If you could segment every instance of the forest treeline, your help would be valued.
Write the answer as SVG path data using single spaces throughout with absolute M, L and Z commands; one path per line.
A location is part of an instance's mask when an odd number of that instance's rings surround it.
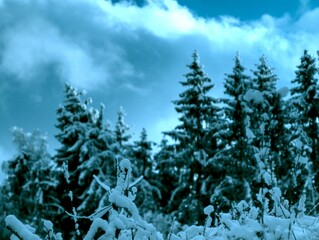
M 304 198 L 307 210 L 315 214 L 317 210 L 319 179 L 319 140 L 318 127 L 319 121 L 318 65 L 315 57 L 305 50 L 296 69 L 289 96 L 288 89 L 277 89 L 276 84 L 279 80 L 274 71 L 269 65 L 265 56 L 261 56 L 253 71 L 249 71 L 242 65 L 239 55 L 235 56 L 232 71 L 224 76 L 224 98 L 214 98 L 214 84 L 204 71 L 196 50 L 181 83 L 183 90 L 173 103 L 179 118 L 179 125 L 164 132 L 164 139 L 159 143 L 151 142 L 147 136 L 147 130 L 143 129 L 138 140 L 132 141 L 129 126 L 125 123 L 125 111 L 121 108 L 114 128 L 104 118 L 104 105 L 97 109 L 92 106 L 91 99 L 86 97 L 84 92 L 69 84 L 65 84 L 63 101 L 56 112 L 56 127 L 58 131 L 56 138 L 61 144 L 53 156 L 48 153 L 46 136 L 37 130 L 29 134 L 16 127 L 12 129 L 13 142 L 17 148 L 17 153 L 9 160 L 5 161 L 2 168 L 7 176 L 1 186 L 0 207 L 3 213 L 1 221 L 11 213 L 25 223 L 38 228 L 44 219 L 52 220 L 56 230 L 61 232 L 66 240 L 79 233 L 83 235 L 90 228 L 91 220 L 87 218 L 78 218 L 75 223 L 74 216 L 87 216 L 109 205 L 109 193 L 102 186 L 114 187 L 119 177 L 119 163 L 124 159 L 129 159 L 132 163 L 132 181 L 137 180 L 135 202 L 138 207 L 140 214 L 158 227 L 168 231 L 173 221 L 183 224 L 204 223 L 206 216 L 202 210 L 209 205 L 213 205 L 212 224 L 218 224 L 220 212 L 227 211 L 233 207 L 234 203 L 245 200 L 257 207 L 262 208 L 257 197 L 261 189 L 276 187 L 281 190 L 286 205 L 292 206 L 298 202 L 300 198 Z M 2 240 L 10 234 L 4 230 L 5 226 L 1 224 Z M 156 143 L 158 151 L 153 150 Z

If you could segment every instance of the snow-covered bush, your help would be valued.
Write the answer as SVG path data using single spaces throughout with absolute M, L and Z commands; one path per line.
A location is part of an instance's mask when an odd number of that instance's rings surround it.
M 219 213 L 219 222 L 215 227 L 212 217 L 215 210 L 211 204 L 202 210 L 207 217 L 205 222 L 201 225 L 185 226 L 181 231 L 176 234 L 172 233 L 173 226 L 167 225 L 170 233 L 167 238 L 169 240 L 203 240 L 207 239 L 226 240 L 255 240 L 259 239 L 272 240 L 295 240 L 318 239 L 319 235 L 319 222 L 317 218 L 313 216 L 307 216 L 304 212 L 304 196 L 300 199 L 299 203 L 289 208 L 286 201 L 282 198 L 280 189 L 276 187 L 267 190 L 263 189 L 257 198 L 259 198 L 263 204 L 267 203 L 262 210 L 243 200 L 233 206 L 232 210 L 228 213 Z M 131 166 L 130 161 L 125 159 L 119 163 L 118 179 L 116 187 L 112 189 L 97 180 L 105 190 L 109 192 L 109 199 L 110 205 L 88 217 L 93 221 L 89 231 L 83 239 L 88 240 L 99 239 L 103 240 L 112 239 L 125 240 L 138 239 L 150 239 L 159 240 L 164 239 L 162 235 L 153 226 L 142 219 L 135 204 L 133 202 L 136 195 L 135 186 L 142 179 L 140 178 L 132 183 L 129 182 L 131 170 Z M 9 215 L 6 219 L 6 225 L 13 235 L 10 239 L 35 240 L 39 240 L 42 238 L 35 234 L 35 229 L 23 224 L 13 215 Z M 47 234 L 45 239 L 56 240 L 62 240 L 62 235 L 53 233 L 53 225 L 50 221 L 45 221 L 44 226 Z M 268 191 L 268 195 L 263 194 L 263 191 Z M 262 213 L 263 215 L 262 220 L 258 217 Z
M 121 240 L 128 239 L 142 239 L 159 240 L 163 239 L 162 235 L 156 231 L 155 227 L 142 219 L 134 202 L 136 195 L 136 185 L 143 179 L 141 177 L 130 183 L 132 169 L 130 161 L 127 159 L 123 159 L 118 165 L 117 185 L 112 189 L 108 186 L 104 184 L 96 177 L 95 178 L 98 183 L 107 191 L 109 192 L 109 199 L 110 205 L 91 215 L 85 218 L 92 220 L 91 226 L 83 240 L 104 239 L 117 239 Z M 35 233 L 35 229 L 32 229 L 24 225 L 13 215 L 6 216 L 6 226 L 13 233 L 11 239 L 34 240 L 42 239 L 37 235 Z M 46 239 L 58 240 L 62 240 L 61 234 L 53 234 L 53 224 L 48 221 L 44 221 L 44 227 L 47 232 L 47 236 Z M 82 217 L 72 215 L 73 218 L 80 218 Z
M 269 240 L 289 240 L 318 239 L 319 235 L 319 222 L 317 218 L 305 215 L 305 196 L 302 196 L 298 204 L 289 207 L 288 201 L 283 199 L 281 191 L 278 187 L 271 187 L 267 177 L 263 176 L 268 187 L 261 188 L 257 196 L 258 206 L 254 206 L 251 202 L 247 202 L 243 200 L 236 204 L 233 204 L 232 208 L 228 213 L 216 213 L 214 206 L 210 205 L 203 209 L 206 216 L 206 221 L 200 225 L 185 226 L 178 233 L 174 234 L 174 221 L 169 225 L 167 218 L 162 217 L 166 227 L 163 232 L 169 233 L 168 240 L 201 240 L 208 239 L 231 240 L 239 239 L 248 240 L 262 239 Z M 103 240 L 129 240 L 133 239 L 144 240 L 160 240 L 164 239 L 162 234 L 157 231 L 153 225 L 142 219 L 134 202 L 137 192 L 136 186 L 143 178 L 137 178 L 134 182 L 130 182 L 132 170 L 131 162 L 127 159 L 123 159 L 118 165 L 117 182 L 116 186 L 112 189 L 101 181 L 98 177 L 94 176 L 96 181 L 108 194 L 109 205 L 87 217 L 82 217 L 70 214 L 74 218 L 86 218 L 92 221 L 91 227 L 85 235 L 83 239 L 88 240 L 98 239 Z M 11 239 L 34 240 L 42 240 L 36 233 L 36 229 L 22 223 L 13 215 L 6 216 L 6 225 L 12 234 Z M 53 230 L 53 224 L 49 221 L 43 221 L 43 229 L 46 234 L 45 240 L 61 240 L 63 239 L 60 233 L 55 234 Z M 218 214 L 218 223 L 213 221 Z

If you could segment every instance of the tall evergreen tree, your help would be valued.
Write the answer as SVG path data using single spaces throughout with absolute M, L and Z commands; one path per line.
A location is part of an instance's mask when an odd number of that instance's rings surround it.
M 252 85 L 252 89 L 250 90 L 251 98 L 251 103 L 250 108 L 252 108 L 250 115 L 250 120 L 251 129 L 255 135 L 254 144 L 257 148 L 269 147 L 270 143 L 269 132 L 269 126 L 271 115 L 270 117 L 270 112 L 272 108 L 271 103 L 276 93 L 276 85 L 277 77 L 274 73 L 272 68 L 270 68 L 264 55 L 259 60 L 260 62 L 256 66 L 257 69 L 253 71 Z
M 111 130 L 109 125 L 103 123 L 103 114 L 104 106 L 102 106 L 100 112 L 97 112 L 97 118 L 94 124 L 88 126 L 86 133 L 86 139 L 81 148 L 80 156 L 81 163 L 78 167 L 78 169 L 81 173 L 79 177 L 79 184 L 85 187 L 85 189 L 80 197 L 81 201 L 81 205 L 78 206 L 77 210 L 80 215 L 88 215 L 105 206 L 105 190 L 97 183 L 93 177 L 93 175 L 98 176 L 101 181 L 109 186 L 115 185 L 116 181 L 116 171 L 117 167 L 116 156 L 114 148 L 115 141 L 113 132 Z
M 306 49 L 295 72 L 295 79 L 291 80 L 294 86 L 291 90 L 291 98 L 290 102 L 294 110 L 291 114 L 291 122 L 293 134 L 292 137 L 292 142 L 294 143 L 295 149 L 296 160 L 303 160 L 298 163 L 306 163 L 306 172 L 304 173 L 305 177 L 311 175 L 318 175 L 315 179 L 315 185 L 319 180 L 319 161 L 318 120 L 318 91 L 317 93 L 318 85 L 316 75 L 317 71 L 315 58 L 310 55 Z M 312 184 L 312 180 L 308 180 L 306 185 L 313 190 Z M 315 202 L 315 199 L 311 200 Z
M 56 127 L 60 130 L 56 136 L 61 145 L 56 154 L 55 159 L 59 167 L 64 170 L 64 175 L 60 174 L 60 179 L 59 192 L 61 203 L 65 211 L 75 214 L 76 209 L 82 204 L 83 199 L 83 195 L 86 191 L 93 174 L 98 172 L 98 159 L 92 155 L 97 154 L 97 148 L 104 147 L 96 140 L 100 133 L 97 124 L 102 124 L 98 121 L 99 112 L 89 107 L 91 99 L 82 100 L 83 91 L 79 91 L 69 84 L 65 84 L 65 98 L 63 104 L 58 108 L 57 113 L 58 114 Z M 68 239 L 70 234 L 72 229 L 77 226 L 69 216 L 64 215 L 60 221 L 65 230 L 64 234 Z M 84 167 L 88 164 L 95 167 L 89 169 Z M 84 225 L 80 228 L 86 230 Z M 93 165 L 92 161 L 96 162 Z
M 287 199 L 292 203 L 298 202 L 299 198 L 295 196 L 300 194 L 300 191 L 296 191 L 296 187 L 300 187 L 302 184 L 297 184 L 295 177 L 297 169 L 298 169 L 293 160 L 293 155 L 291 150 L 290 137 L 291 137 L 290 132 L 288 128 L 289 116 L 290 112 L 286 102 L 283 98 L 284 96 L 280 92 L 276 92 L 273 96 L 270 102 L 271 106 L 269 126 L 268 131 L 270 142 L 270 151 L 272 166 L 271 170 L 274 174 L 276 182 L 281 189 Z
M 198 212 L 201 204 L 206 204 L 198 200 L 201 198 L 201 187 L 204 176 L 204 169 L 208 161 L 206 150 L 207 146 L 205 140 L 210 131 L 211 122 L 216 111 L 216 109 L 213 103 L 214 99 L 207 93 L 215 86 L 211 83 L 211 79 L 206 75 L 200 62 L 198 53 L 195 51 L 192 56 L 193 60 L 188 66 L 190 72 L 184 75 L 187 80 L 179 82 L 186 89 L 179 95 L 179 99 L 173 102 L 175 105 L 175 109 L 180 116 L 179 119 L 181 123 L 174 130 L 164 133 L 172 137 L 176 142 L 176 149 L 177 153 L 175 161 L 175 166 L 178 170 L 174 172 L 179 176 L 179 180 L 177 188 L 172 193 L 170 204 L 173 208 L 175 207 L 179 208 L 179 211 L 185 213 L 183 216 L 180 216 L 180 221 L 191 223 L 196 218 L 195 213 L 202 214 Z
M 180 99 L 172 102 L 176 105 L 175 109 L 181 116 L 179 119 L 182 123 L 176 127 L 175 130 L 165 133 L 173 138 L 173 139 L 178 141 L 181 148 L 192 148 L 192 151 L 199 151 L 203 149 L 203 144 L 202 140 L 207 132 L 206 129 L 212 109 L 212 98 L 206 94 L 215 86 L 211 83 L 211 79 L 207 76 L 199 62 L 199 54 L 195 51 L 192 56 L 193 60 L 191 64 L 187 65 L 191 72 L 185 74 L 186 81 L 180 81 L 181 85 L 187 89 L 179 95 Z
M 144 127 L 141 132 L 139 140 L 134 141 L 131 152 L 130 158 L 132 159 L 133 167 L 133 176 L 137 178 L 143 175 L 143 179 L 138 186 L 138 190 L 139 194 L 136 199 L 136 203 L 143 214 L 148 211 L 153 211 L 157 210 L 156 200 L 160 199 L 160 194 L 159 190 L 156 186 L 156 176 L 154 172 L 154 162 L 152 154 L 154 142 L 148 140 L 147 133 L 146 129 Z
M 225 92 L 230 98 L 226 100 L 225 114 L 229 121 L 229 134 L 225 136 L 230 148 L 226 164 L 230 167 L 227 168 L 227 173 L 238 178 L 248 178 L 252 179 L 254 170 L 255 162 L 253 156 L 253 150 L 250 144 L 254 136 L 250 128 L 250 123 L 248 114 L 249 110 L 247 103 L 244 98 L 247 90 L 252 88 L 251 80 L 248 75 L 245 74 L 245 69 L 241 62 L 238 53 L 235 57 L 235 61 L 232 73 L 226 75 L 224 87 L 225 87 Z
M 287 126 L 286 128 L 288 114 L 285 111 L 285 105 L 282 92 L 283 90 L 277 91 L 276 87 L 277 77 L 273 69 L 269 66 L 266 58 L 263 55 L 256 66 L 256 70 L 253 70 L 252 89 L 248 90 L 249 92 L 245 97 L 249 102 L 249 106 L 251 110 L 249 115 L 251 128 L 255 136 L 253 142 L 257 156 L 256 159 L 258 161 L 259 171 L 258 181 L 263 183 L 263 177 L 261 176 L 267 172 L 271 174 L 273 183 L 273 185 L 277 185 L 281 187 L 284 192 L 290 191 L 292 187 L 292 175 L 291 170 L 293 166 L 289 145 L 289 136 Z
M 38 131 L 34 131 L 31 133 L 25 133 L 22 129 L 14 127 L 12 131 L 13 137 L 13 141 L 18 151 L 14 158 L 8 161 L 4 162 L 3 167 L 6 177 L 2 187 L 4 210 L 8 214 L 13 214 L 32 226 L 37 228 L 42 227 L 43 221 L 45 219 L 55 220 L 56 215 L 62 212 L 55 191 L 57 184 L 56 173 L 58 171 L 47 150 L 47 143 L 46 136 Z
M 161 207 L 165 213 L 169 211 L 168 204 L 171 197 L 172 189 L 177 189 L 179 177 L 177 173 L 178 171 L 175 164 L 176 156 L 176 152 L 175 145 L 169 144 L 167 139 L 164 137 L 159 145 L 159 151 L 154 155 L 155 169 L 158 173 L 156 176 L 157 180 L 155 186 L 160 189 L 161 197 L 159 200 L 160 209 Z M 166 186 L 170 186 L 169 188 Z

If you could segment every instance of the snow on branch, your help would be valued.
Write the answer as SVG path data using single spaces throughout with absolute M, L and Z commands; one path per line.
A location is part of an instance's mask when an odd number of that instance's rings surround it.
M 22 223 L 13 215 L 9 215 L 5 218 L 6 226 L 18 239 L 23 240 L 40 240 L 42 239 L 38 236 L 30 232 L 23 223 Z
M 111 190 L 110 187 L 105 184 L 95 175 L 93 175 L 94 178 L 99 185 L 109 193 L 110 193 Z

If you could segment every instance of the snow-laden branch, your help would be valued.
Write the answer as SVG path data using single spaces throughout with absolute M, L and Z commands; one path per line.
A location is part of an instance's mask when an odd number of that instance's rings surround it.
M 6 226 L 18 239 L 23 240 L 40 240 L 42 239 L 38 236 L 32 233 L 26 228 L 24 224 L 19 221 L 14 215 L 8 215 L 5 220 L 6 224 Z
M 105 189 L 109 194 L 111 190 L 110 187 L 105 184 L 95 175 L 93 175 L 94 178 L 100 186 L 104 189 Z

